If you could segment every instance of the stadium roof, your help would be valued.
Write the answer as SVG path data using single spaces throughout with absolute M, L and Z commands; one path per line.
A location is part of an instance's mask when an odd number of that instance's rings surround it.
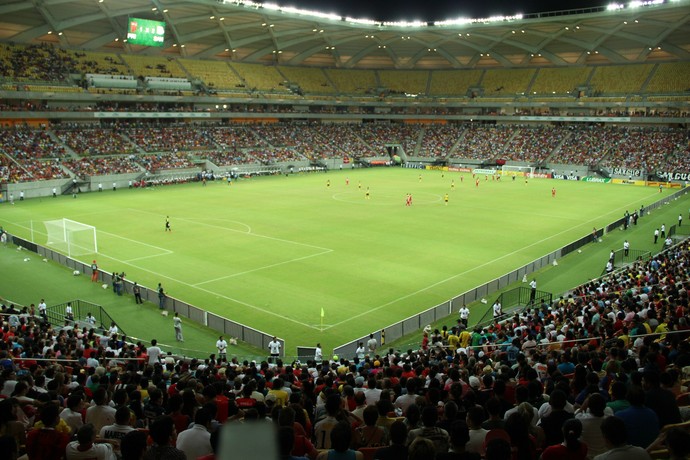
M 603 7 L 518 16 L 419 23 L 386 23 L 326 14 L 309 14 L 303 10 L 239 0 L 4 0 L 0 6 L 0 40 L 7 42 L 30 43 L 49 42 L 67 48 L 213 59 L 230 59 L 238 62 L 348 68 L 435 69 L 568 65 L 637 63 L 663 60 L 690 61 L 690 0 L 656 0 Z M 145 47 L 126 43 L 129 17 L 166 21 L 164 47 Z

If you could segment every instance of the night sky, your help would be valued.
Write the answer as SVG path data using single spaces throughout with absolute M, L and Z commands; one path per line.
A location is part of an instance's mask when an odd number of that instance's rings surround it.
M 603 6 L 611 2 L 606 0 L 568 0 L 564 1 L 552 0 L 519 0 L 515 2 L 503 0 L 476 0 L 471 2 L 463 0 L 313 0 L 273 0 L 284 6 L 291 6 L 347 16 L 385 21 L 402 20 L 419 20 L 428 21 L 450 19 L 461 17 L 482 18 L 494 15 L 507 15 L 545 12 L 599 6 Z

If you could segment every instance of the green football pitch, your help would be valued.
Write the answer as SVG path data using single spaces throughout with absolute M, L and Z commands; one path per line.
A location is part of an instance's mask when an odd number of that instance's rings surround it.
M 426 309 L 506 273 L 587 234 L 660 197 L 657 188 L 535 179 L 480 180 L 477 187 L 470 174 L 395 168 L 379 168 L 242 179 L 229 186 L 223 181 L 116 191 L 27 200 L 12 206 L 3 203 L 0 222 L 8 231 L 41 244 L 49 242 L 43 221 L 66 218 L 97 227 L 98 254 L 86 254 L 78 258 L 88 263 L 95 257 L 103 271 L 126 271 L 128 279 L 153 288 L 160 282 L 171 296 L 286 340 L 286 354 L 293 354 L 296 345 L 312 346 L 319 341 L 327 350 Z M 570 278 L 552 287 L 566 289 L 588 279 Z M 135 335 L 147 337 L 145 319 L 141 321 Z M 404 205 L 407 193 L 412 194 L 412 206 Z M 172 232 L 163 231 L 168 215 Z M 651 233 L 638 236 L 648 242 Z

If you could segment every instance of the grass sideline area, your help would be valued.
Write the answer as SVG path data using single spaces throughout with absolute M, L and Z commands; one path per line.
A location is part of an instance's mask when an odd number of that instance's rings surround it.
M 87 262 L 96 257 L 102 270 L 127 272 L 127 278 L 153 288 L 161 281 L 168 293 L 197 306 L 286 339 L 286 355 L 293 355 L 296 345 L 312 346 L 318 341 L 327 350 L 445 301 L 464 291 L 503 274 L 588 233 L 662 196 L 654 188 L 538 179 L 492 181 L 481 176 L 477 187 L 469 174 L 385 168 L 240 180 L 231 186 L 221 182 L 128 190 L 30 200 L 3 206 L 1 224 L 12 233 L 29 238 L 33 226 L 35 241 L 41 244 L 40 222 L 64 217 L 97 227 L 99 254 L 79 257 Z M 174 342 L 172 319 L 159 316 L 154 306 L 136 307 L 130 296 L 132 310 L 110 302 L 89 296 L 100 289 L 83 277 L 73 279 L 86 287 L 61 293 L 36 286 L 37 279 L 11 283 L 2 295 L 22 303 L 36 303 L 43 296 L 52 304 L 79 297 L 102 304 L 131 336 Z M 599 246 L 572 257 L 572 270 L 564 277 L 568 257 L 540 276 L 539 289 L 560 293 L 601 273 L 609 251 L 623 246 L 613 233 Z M 626 233 L 633 249 L 642 249 L 660 223 L 675 224 L 678 213 L 687 211 L 687 199 L 682 199 L 644 219 Z M 194 339 L 197 327 L 185 321 L 186 348 L 213 353 L 217 333 L 200 329 L 199 337 Z M 3 258 L 0 277 L 11 280 L 17 268 Z M 165 216 L 170 216 L 172 232 L 164 232 Z M 413 196 L 412 207 L 403 204 L 407 193 Z M 249 354 L 262 355 L 260 350 L 246 349 Z M 67 285 L 64 270 L 58 283 Z M 448 206 L 442 199 L 448 193 Z

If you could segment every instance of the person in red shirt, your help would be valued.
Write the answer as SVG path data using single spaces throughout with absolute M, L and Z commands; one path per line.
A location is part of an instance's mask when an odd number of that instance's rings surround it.
M 31 430 L 27 436 L 26 449 L 29 460 L 60 460 L 65 459 L 66 447 L 70 440 L 68 434 L 60 432 L 55 429 L 60 420 L 59 415 L 60 409 L 55 403 L 48 403 L 41 410 L 40 418 L 43 423 L 44 428 Z

